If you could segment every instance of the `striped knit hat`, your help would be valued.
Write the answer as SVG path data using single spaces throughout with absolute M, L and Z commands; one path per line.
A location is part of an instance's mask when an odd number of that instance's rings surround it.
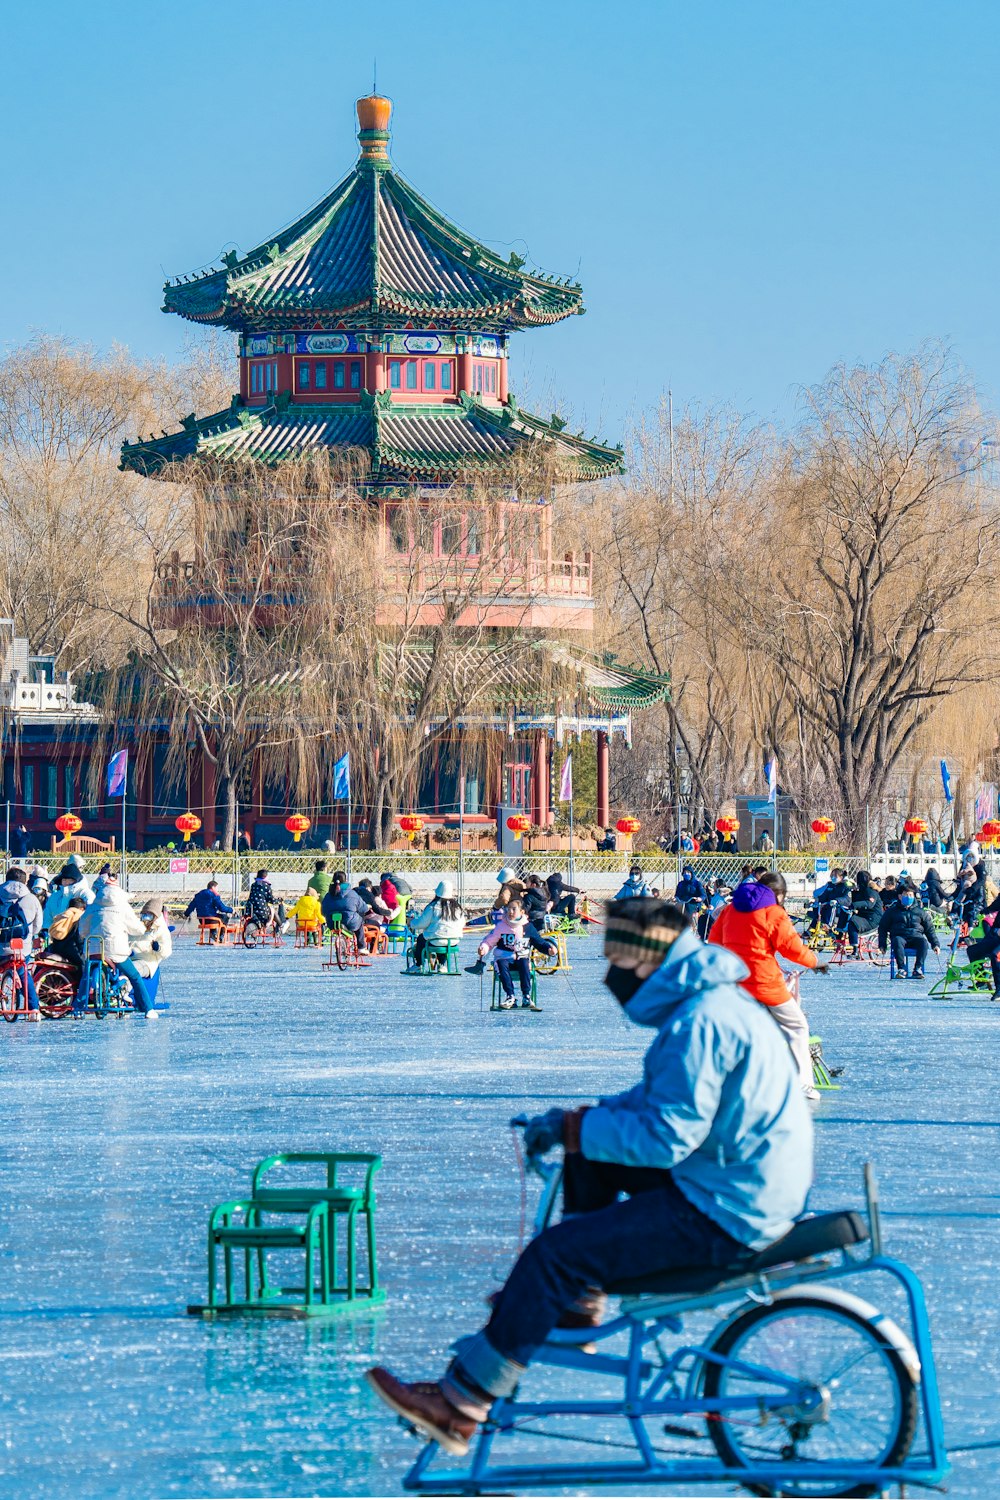
M 654 898 L 636 897 L 610 902 L 606 910 L 604 952 L 609 961 L 619 964 L 623 958 L 638 963 L 660 963 L 678 936 L 689 925 L 685 914 L 680 906 Z

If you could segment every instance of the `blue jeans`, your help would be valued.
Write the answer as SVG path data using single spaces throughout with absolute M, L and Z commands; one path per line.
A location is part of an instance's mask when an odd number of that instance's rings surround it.
M 27 1000 L 28 1011 L 35 1011 L 39 1010 L 39 1002 L 31 970 L 26 964 L 22 965 L 18 964 L 17 972 L 18 980 L 24 983 Z
M 535 1238 L 522 1253 L 505 1284 L 486 1329 L 464 1345 L 445 1379 L 474 1397 L 510 1395 L 533 1354 L 556 1325 L 560 1315 L 590 1288 L 605 1288 L 626 1280 L 679 1267 L 733 1267 L 735 1272 L 756 1253 L 737 1241 L 687 1201 L 667 1171 L 591 1161 L 576 1152 L 567 1156 L 564 1192 L 567 1217 Z M 621 1191 L 632 1194 L 626 1201 L 615 1201 Z
M 113 965 L 115 969 L 129 979 L 132 987 L 135 1011 L 144 1013 L 154 1008 L 146 981 L 136 968 L 133 959 L 129 958 Z M 89 998 L 92 966 L 100 962 L 98 958 L 90 958 L 84 964 L 76 1000 L 73 1009 L 78 1014 L 86 1010 Z
M 514 998 L 514 988 L 511 972 L 512 968 L 517 971 L 523 999 L 530 999 L 531 991 L 531 976 L 530 963 L 527 957 L 516 958 L 512 955 L 494 952 L 494 964 L 504 995 L 508 998 Z

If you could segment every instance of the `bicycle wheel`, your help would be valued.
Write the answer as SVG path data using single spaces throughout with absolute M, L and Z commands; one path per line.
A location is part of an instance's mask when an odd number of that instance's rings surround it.
M 536 950 L 533 955 L 533 965 L 536 972 L 544 976 L 551 975 L 559 968 L 560 960 L 558 950 L 555 954 L 544 953 Z
M 35 985 L 39 1000 L 39 1007 L 43 1015 L 50 1018 L 57 1018 L 65 1015 L 71 1010 L 75 994 L 75 986 L 64 970 L 53 967 L 44 967 L 35 972 Z
M 249 919 L 244 925 L 242 935 L 242 943 L 248 948 L 254 948 L 262 942 L 264 934 L 260 923 L 253 919 Z
M 753 1494 L 801 1497 L 866 1497 L 878 1494 L 884 1486 L 822 1476 L 824 1465 L 894 1467 L 904 1459 L 914 1439 L 918 1417 L 917 1387 L 896 1350 L 863 1315 L 804 1295 L 753 1308 L 725 1327 L 711 1348 L 724 1362 L 705 1366 L 704 1394 L 709 1399 L 750 1398 L 759 1405 L 727 1415 L 725 1409 L 707 1419 L 708 1434 L 722 1462 L 733 1469 L 785 1462 L 816 1466 L 816 1476 L 790 1481 L 776 1489 L 747 1480 L 742 1485 Z M 822 1403 L 811 1411 L 773 1403 L 788 1391 L 778 1374 L 821 1390 Z
M 13 967 L 6 967 L 0 973 L 0 1014 L 6 1022 L 12 1023 L 16 1021 L 21 1008 L 21 991 L 19 979 Z
M 342 932 L 337 932 L 334 937 L 333 944 L 335 957 L 338 969 L 345 970 L 351 961 L 351 940 Z

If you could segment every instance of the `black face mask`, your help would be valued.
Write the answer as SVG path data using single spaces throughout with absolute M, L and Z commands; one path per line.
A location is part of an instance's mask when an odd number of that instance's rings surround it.
M 609 968 L 604 980 L 606 986 L 621 1005 L 625 1006 L 634 996 L 645 982 L 645 978 L 639 978 L 635 971 L 622 968 L 612 964 Z

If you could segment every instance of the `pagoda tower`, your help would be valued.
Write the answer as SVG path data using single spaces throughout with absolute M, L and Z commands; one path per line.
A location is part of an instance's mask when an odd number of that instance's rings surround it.
M 629 737 L 632 711 L 667 695 L 668 686 L 569 648 L 568 637 L 585 643 L 595 621 L 590 553 L 556 553 L 547 486 L 608 478 L 624 471 L 622 449 L 569 433 L 558 416 L 546 420 L 521 409 L 509 387 L 509 335 L 584 313 L 580 285 L 530 271 L 517 253 L 505 260 L 447 220 L 396 172 L 388 155 L 391 101 L 376 94 L 357 100 L 360 154 L 354 168 L 313 208 L 245 254 L 228 251 L 219 266 L 171 281 L 164 288 L 163 311 L 238 335 L 240 389 L 226 409 L 208 416 L 183 416 L 179 432 L 122 445 L 121 468 L 168 481 L 192 460 L 210 463 L 213 476 L 249 463 L 270 466 L 319 452 L 368 455 L 357 489 L 379 509 L 386 557 L 394 546 L 393 517 L 401 499 L 476 486 L 519 514 L 510 518 L 523 553 L 499 595 L 469 608 L 486 627 L 563 638 L 552 645 L 579 674 L 580 690 L 574 706 L 517 702 L 495 724 L 505 747 L 500 783 L 485 796 L 484 806 L 530 808 L 535 824 L 549 823 L 552 746 L 567 734 L 596 733 L 598 750 L 598 818 L 606 823 L 609 813 L 608 745 L 613 736 Z M 522 497 L 511 474 L 545 475 Z M 159 568 L 167 595 L 180 561 Z M 443 545 L 435 527 L 434 552 Z M 470 550 L 467 531 L 459 547 Z
M 369 489 L 382 496 L 411 486 L 444 486 L 504 469 L 519 455 L 544 446 L 554 474 L 564 481 L 599 479 L 622 472 L 622 450 L 567 433 L 557 417 L 547 421 L 519 409 L 507 376 L 510 333 L 545 325 L 584 312 L 580 285 L 528 272 L 516 253 L 504 260 L 451 223 L 413 190 L 393 168 L 388 151 L 391 102 L 374 94 L 358 101 L 360 156 L 354 168 L 317 206 L 243 256 L 228 251 L 222 265 L 166 284 L 163 309 L 207 327 L 228 328 L 239 336 L 240 391 L 228 409 L 207 417 L 184 417 L 180 433 L 123 446 L 121 467 L 149 476 L 169 477 L 170 465 L 199 457 L 275 463 L 319 449 L 365 449 L 369 459 Z

